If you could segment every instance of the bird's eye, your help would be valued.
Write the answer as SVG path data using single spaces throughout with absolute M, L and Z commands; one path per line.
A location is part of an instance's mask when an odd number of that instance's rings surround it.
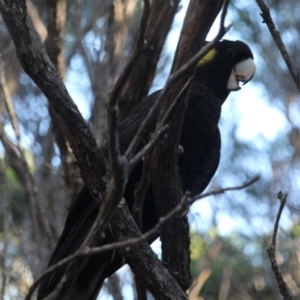
M 230 48 L 226 50 L 226 54 L 228 58 L 233 59 L 234 59 L 236 55 L 235 56 L 235 51 L 231 48 Z

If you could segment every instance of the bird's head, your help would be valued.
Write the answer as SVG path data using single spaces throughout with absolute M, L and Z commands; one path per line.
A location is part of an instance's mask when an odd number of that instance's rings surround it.
M 240 41 L 236 41 L 222 40 L 217 43 L 215 47 L 211 50 L 198 62 L 195 77 L 195 81 L 203 85 L 204 85 L 224 102 L 226 98 L 231 91 L 236 91 L 241 89 L 240 82 L 245 84 L 251 80 L 255 72 L 255 65 L 253 61 L 253 55 L 248 45 Z

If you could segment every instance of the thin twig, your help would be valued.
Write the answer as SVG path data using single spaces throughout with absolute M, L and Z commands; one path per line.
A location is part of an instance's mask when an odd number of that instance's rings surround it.
M 157 128 L 155 132 L 150 139 L 150 140 L 134 157 L 130 160 L 129 164 L 129 168 L 133 168 L 142 158 L 145 155 L 154 148 L 161 139 L 164 134 L 168 129 L 168 125 L 164 125 L 166 126 L 161 126 Z
M 205 193 L 194 197 L 189 200 L 189 205 L 190 205 L 197 200 L 208 197 L 209 196 L 221 194 L 228 191 L 234 191 L 243 189 L 251 185 L 260 179 L 260 176 L 256 175 L 258 176 L 256 176 L 245 183 L 239 186 L 224 188 L 217 189 L 210 192 Z
M 89 248 L 89 247 L 82 248 L 77 251 L 73 254 L 63 259 L 56 264 L 48 268 L 32 285 L 29 290 L 25 300 L 30 300 L 32 294 L 43 278 L 74 260 L 84 256 L 88 256 L 102 253 L 108 251 L 129 247 L 148 240 L 149 239 L 159 232 L 162 226 L 171 219 L 176 216 L 180 216 L 181 213 L 186 210 L 186 207 L 197 200 L 207 197 L 211 195 L 215 195 L 224 193 L 228 191 L 240 190 L 247 187 L 257 181 L 260 178 L 257 176 L 252 179 L 241 185 L 233 187 L 224 188 L 212 191 L 204 194 L 198 197 L 194 197 L 191 202 L 186 193 L 182 198 L 179 204 L 172 210 L 166 215 L 160 218 L 157 224 L 150 230 L 144 234 L 136 238 L 124 241 L 120 241 L 98 247 Z
M 280 200 L 280 206 L 277 215 L 273 230 L 272 241 L 268 249 L 267 250 L 270 260 L 272 269 L 275 276 L 280 293 L 284 298 L 284 300 L 291 300 L 293 299 L 292 294 L 283 278 L 281 271 L 276 259 L 276 239 L 281 215 L 287 199 L 287 193 L 278 192 L 277 198 Z
M 276 219 L 274 226 L 273 234 L 272 237 L 272 241 L 271 245 L 274 245 L 274 250 L 276 250 L 276 240 L 279 224 L 280 218 L 284 207 L 287 199 L 287 194 L 283 194 L 282 192 L 279 192 L 277 196 L 277 197 L 280 201 L 280 205 Z
M 184 97 L 182 97 L 186 92 L 190 86 L 193 80 L 193 77 L 190 77 L 185 84 L 175 99 L 172 103 L 171 105 L 165 114 L 160 123 L 162 125 L 166 125 L 170 118 L 173 112 L 177 106 L 181 99 L 184 100 Z
M 267 6 L 263 0 L 256 0 L 256 1 L 260 8 L 262 12 L 261 15 L 263 19 L 263 21 L 267 26 L 280 52 L 286 64 L 295 84 L 299 92 L 300 92 L 300 77 L 299 73 L 295 67 L 282 40 L 279 32 L 277 29 L 271 16 L 269 7 Z

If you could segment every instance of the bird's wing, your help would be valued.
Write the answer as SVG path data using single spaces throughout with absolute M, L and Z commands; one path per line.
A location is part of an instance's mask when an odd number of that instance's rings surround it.
M 59 239 L 50 260 L 48 267 L 55 264 L 64 258 L 70 255 L 80 248 L 81 245 L 88 233 L 98 214 L 99 210 L 88 190 L 85 185 L 71 207 L 62 234 Z M 57 286 L 65 272 L 67 267 L 63 267 L 49 275 L 43 280 L 38 293 L 38 299 L 41 299 L 47 295 Z
M 161 91 L 156 91 L 139 104 L 128 116 L 120 125 L 119 130 L 119 137 L 120 143 L 121 153 L 124 154 L 134 137 L 136 133 L 140 127 L 143 121 L 146 117 L 158 96 Z M 153 115 L 140 141 L 139 148 L 146 144 L 148 142 L 150 133 L 154 131 L 156 123 L 158 119 L 159 113 L 159 109 L 153 114 Z
M 183 192 L 189 191 L 192 196 L 200 194 L 206 188 L 217 169 L 219 163 L 220 157 L 221 139 L 218 127 L 218 122 L 221 111 L 221 106 L 219 100 L 206 88 L 195 81 L 191 87 L 188 107 L 185 116 L 185 120 L 183 124 L 180 143 L 183 148 L 183 153 L 179 157 L 179 170 Z
M 186 190 L 188 190 L 192 196 L 200 195 L 206 188 L 210 182 L 216 171 L 218 167 L 220 159 L 220 155 L 221 141 L 220 133 L 218 128 L 216 128 L 215 132 L 208 141 L 202 152 L 201 156 L 196 159 L 190 171 L 190 177 L 186 185 Z

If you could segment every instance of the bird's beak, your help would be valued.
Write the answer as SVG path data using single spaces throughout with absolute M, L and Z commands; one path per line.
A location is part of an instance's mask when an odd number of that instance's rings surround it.
M 239 63 L 233 68 L 229 79 L 227 85 L 227 89 L 230 91 L 236 91 L 240 89 L 239 82 L 243 82 L 245 84 L 251 80 L 254 75 L 256 67 L 253 61 L 253 59 L 249 58 L 248 59 L 243 61 Z

